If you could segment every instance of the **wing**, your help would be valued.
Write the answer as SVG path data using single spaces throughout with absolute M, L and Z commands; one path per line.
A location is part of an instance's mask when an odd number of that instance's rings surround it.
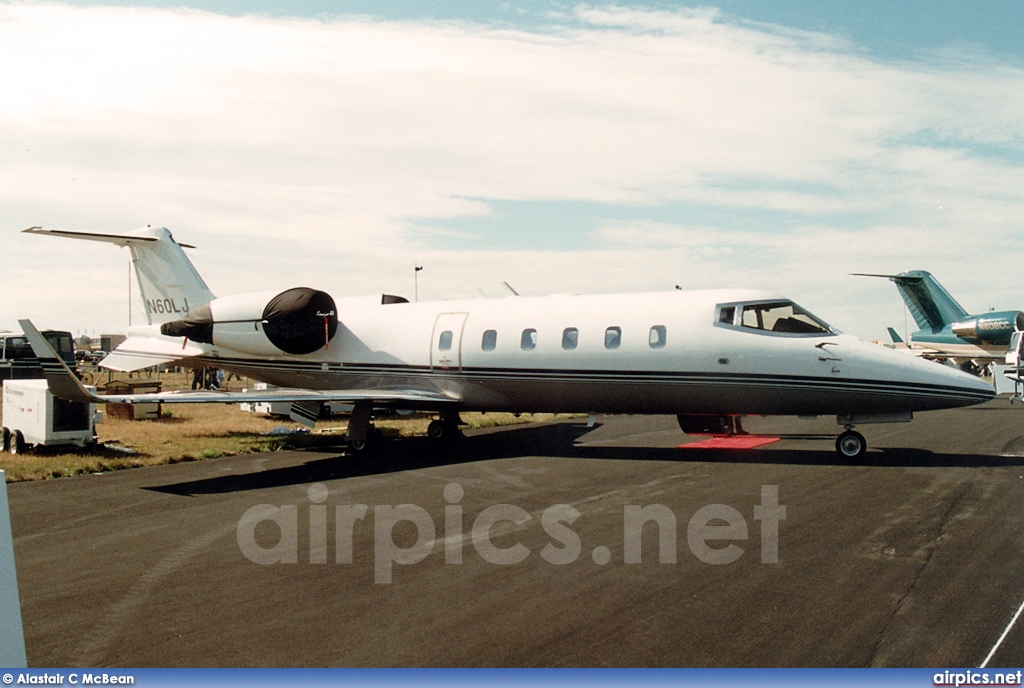
M 49 389 L 54 396 L 65 400 L 89 403 L 214 403 L 269 402 L 317 403 L 340 402 L 359 403 L 415 409 L 432 409 L 459 403 L 461 398 L 432 389 L 400 388 L 380 388 L 333 390 L 319 390 L 278 388 L 238 392 L 202 391 L 178 391 L 140 394 L 100 395 L 85 387 L 53 350 L 45 339 L 29 320 L 18 320 L 43 369 Z

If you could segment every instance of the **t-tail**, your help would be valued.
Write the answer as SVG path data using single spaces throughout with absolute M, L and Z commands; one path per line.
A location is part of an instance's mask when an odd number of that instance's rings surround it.
M 895 283 L 910 312 L 921 330 L 929 330 L 938 331 L 964 320 L 968 314 L 949 293 L 929 272 L 916 270 L 892 275 L 854 273 L 863 276 L 885 277 Z
M 29 233 L 109 243 L 129 248 L 145 309 L 147 324 L 154 325 L 181 319 L 190 309 L 210 303 L 214 296 L 182 249 L 190 245 L 177 243 L 166 228 L 156 228 L 147 226 L 121 235 L 44 229 L 38 226 L 23 231 Z
M 920 328 L 938 330 L 963 320 L 968 314 L 940 283 L 927 271 L 910 271 L 889 278 L 895 283 L 911 314 Z

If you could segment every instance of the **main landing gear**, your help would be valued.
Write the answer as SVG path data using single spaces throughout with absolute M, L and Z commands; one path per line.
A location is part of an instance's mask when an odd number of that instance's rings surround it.
M 351 451 L 356 454 L 364 454 L 380 444 L 383 440 L 383 433 L 370 422 L 366 428 L 364 437 L 361 439 L 348 439 L 348 446 Z
M 448 442 L 456 440 L 463 437 L 462 433 L 459 427 L 463 422 L 458 414 L 451 415 L 443 414 L 440 419 L 432 421 L 428 426 L 427 433 L 430 438 L 438 442 Z
M 371 453 L 384 442 L 384 435 L 379 429 L 375 428 L 372 422 L 372 410 L 369 405 L 361 405 L 357 404 L 353 411 L 346 436 L 347 444 L 351 454 L 362 455 Z M 460 427 L 464 423 L 458 413 L 442 413 L 440 418 L 432 421 L 427 428 L 427 434 L 437 445 L 448 445 L 463 437 Z

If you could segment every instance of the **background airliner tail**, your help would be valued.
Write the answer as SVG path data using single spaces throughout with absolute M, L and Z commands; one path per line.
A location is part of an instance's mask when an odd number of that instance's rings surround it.
M 968 314 L 940 283 L 929 273 L 925 271 L 915 270 L 893 275 L 854 273 L 863 276 L 885 277 L 894 282 L 919 328 L 937 330 L 941 329 L 963 320 Z
M 147 226 L 122 235 L 52 230 L 35 227 L 23 231 L 31 233 L 110 243 L 130 249 L 133 263 L 145 309 L 147 324 L 159 324 L 180 319 L 191 309 L 209 303 L 214 296 L 181 248 L 192 246 L 178 244 L 166 228 L 156 228 Z
M 968 314 L 940 283 L 927 271 L 910 271 L 890 278 L 895 283 L 918 326 L 922 329 L 941 329 L 964 319 Z

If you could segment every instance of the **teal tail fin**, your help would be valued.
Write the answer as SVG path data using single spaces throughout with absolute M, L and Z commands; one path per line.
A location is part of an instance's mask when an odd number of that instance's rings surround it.
M 940 330 L 964 319 L 968 314 L 940 283 L 927 271 L 914 270 L 895 275 L 852 273 L 861 276 L 885 277 L 894 282 L 919 328 L 924 329 Z
M 941 329 L 963 319 L 968 314 L 949 293 L 930 273 L 923 271 L 909 271 L 890 278 L 895 283 L 918 326 L 922 329 Z

